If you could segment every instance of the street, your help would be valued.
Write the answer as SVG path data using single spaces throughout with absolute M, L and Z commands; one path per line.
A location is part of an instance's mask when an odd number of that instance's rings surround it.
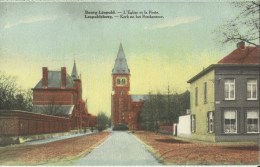
M 72 165 L 160 165 L 156 159 L 146 150 L 145 146 L 136 139 L 131 133 L 125 132 L 112 132 L 111 136 L 100 145 L 98 146 L 89 154 L 75 162 L 76 163 Z

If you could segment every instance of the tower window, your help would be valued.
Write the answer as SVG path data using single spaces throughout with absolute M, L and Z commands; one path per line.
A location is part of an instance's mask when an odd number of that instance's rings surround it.
M 123 86 L 127 84 L 127 78 L 125 77 L 117 77 L 116 80 L 116 85 L 121 86 Z
M 122 83 L 124 86 L 125 82 L 125 79 L 122 79 Z
M 120 79 L 117 79 L 117 84 L 120 84 Z

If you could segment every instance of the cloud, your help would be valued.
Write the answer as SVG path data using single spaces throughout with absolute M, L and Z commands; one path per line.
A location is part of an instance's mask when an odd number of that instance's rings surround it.
M 52 21 L 57 19 L 57 16 L 31 16 L 33 17 L 28 17 L 21 20 L 15 23 L 9 24 L 11 23 L 7 23 L 4 27 L 4 29 L 9 29 L 13 27 L 17 26 L 21 24 L 29 24 L 37 22 L 46 21 Z
M 172 27 L 172 28 L 178 26 L 178 25 L 187 24 L 198 20 L 202 18 L 199 16 L 190 16 L 188 17 L 179 17 L 172 19 L 164 20 L 161 22 L 155 24 L 148 27 L 145 27 L 145 29 L 158 29 Z

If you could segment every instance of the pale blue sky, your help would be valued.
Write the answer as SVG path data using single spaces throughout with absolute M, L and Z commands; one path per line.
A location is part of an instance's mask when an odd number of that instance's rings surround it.
M 186 81 L 199 72 L 202 68 L 215 63 L 234 49 L 236 45 L 222 46 L 217 42 L 217 37 L 214 32 L 216 28 L 227 20 L 235 16 L 237 11 L 227 2 L 188 2 L 141 3 L 137 2 L 129 3 L 96 3 L 92 2 L 86 3 L 0 3 L 0 70 L 7 74 L 17 76 L 20 85 L 24 88 L 33 88 L 41 78 L 41 67 L 46 66 L 51 70 L 66 66 L 69 73 L 71 73 L 74 57 L 76 60 L 78 71 L 82 74 L 84 99 L 88 97 L 88 106 L 91 113 L 102 111 L 110 114 L 111 74 L 120 42 L 122 42 L 131 73 L 131 93 L 145 94 L 151 91 L 165 91 L 168 84 L 177 92 L 185 91 L 189 86 Z M 101 10 L 106 11 L 113 10 L 117 11 L 130 10 L 140 11 L 145 10 L 156 10 L 165 18 L 161 19 L 88 19 L 84 18 L 85 10 L 92 11 Z

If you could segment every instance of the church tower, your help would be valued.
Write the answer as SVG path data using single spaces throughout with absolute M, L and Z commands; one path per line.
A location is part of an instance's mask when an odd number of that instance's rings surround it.
M 112 85 L 111 110 L 112 124 L 113 126 L 119 124 L 127 124 L 128 120 L 129 108 L 129 102 L 130 98 L 129 94 L 130 86 L 130 70 L 129 70 L 122 45 L 123 44 L 120 44 L 116 60 L 115 61 L 114 67 L 112 71 Z

